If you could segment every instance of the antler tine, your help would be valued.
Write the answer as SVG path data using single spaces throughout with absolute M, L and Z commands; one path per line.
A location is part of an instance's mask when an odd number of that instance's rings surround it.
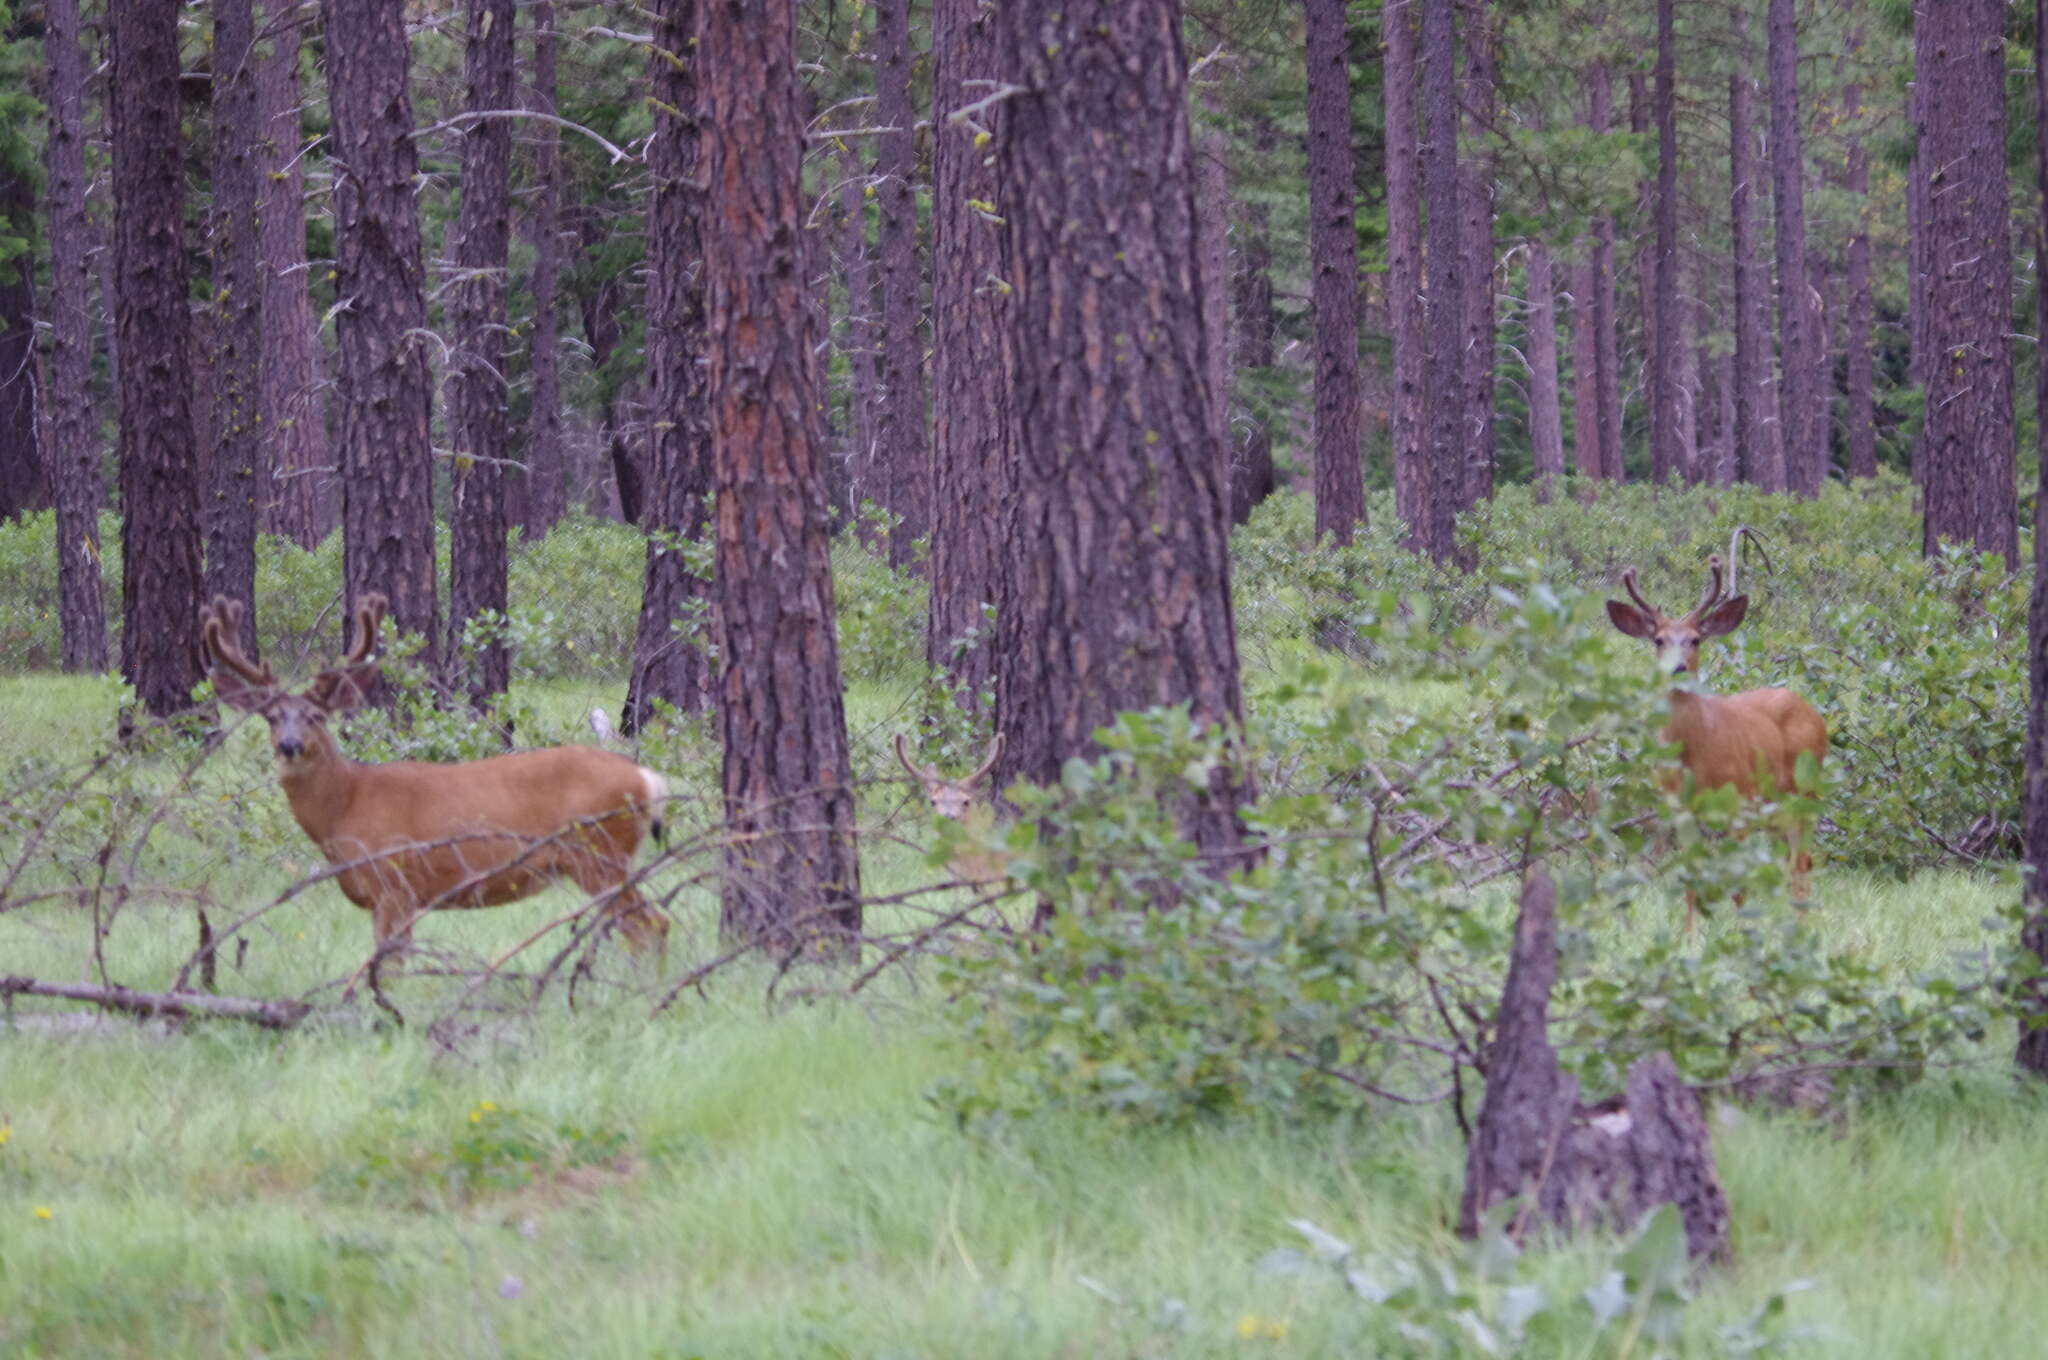
M 1652 617 L 1661 617 L 1661 613 L 1644 598 L 1637 587 L 1635 569 L 1631 566 L 1623 571 L 1622 581 L 1627 593 L 1639 608 Z
M 964 785 L 973 785 L 988 774 L 1002 754 L 1005 741 L 1004 734 L 999 731 L 993 737 L 986 760 L 970 774 L 960 781 Z
M 360 597 L 353 612 L 355 623 L 355 636 L 349 649 L 342 658 L 342 665 L 353 666 L 365 660 L 374 648 L 379 627 L 388 607 L 387 596 L 373 592 Z
M 923 781 L 931 777 L 931 773 L 920 769 L 912 762 L 907 753 L 906 738 L 902 732 L 897 732 L 894 741 L 895 749 L 902 767 L 914 778 Z
M 211 604 L 202 608 L 202 633 L 204 641 L 218 663 L 256 686 L 275 686 L 276 674 L 267 664 L 260 667 L 250 661 L 240 647 L 238 640 L 244 606 L 241 602 L 217 595 Z
M 1718 553 L 1710 556 L 1709 565 L 1709 582 L 1706 590 L 1701 599 L 1692 612 L 1695 616 L 1701 614 L 1720 601 L 1722 597 L 1723 561 Z

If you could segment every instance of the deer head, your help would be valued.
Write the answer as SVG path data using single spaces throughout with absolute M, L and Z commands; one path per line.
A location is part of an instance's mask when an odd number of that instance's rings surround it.
M 1669 617 L 1648 603 L 1639 592 L 1633 567 L 1623 571 L 1623 583 L 1634 604 L 1610 599 L 1605 603 L 1611 623 L 1623 634 L 1652 642 L 1657 651 L 1660 664 L 1676 675 L 1696 670 L 1701 640 L 1730 633 L 1743 621 L 1747 607 L 1746 594 L 1723 599 L 1722 586 L 1723 564 L 1719 554 L 1710 557 L 1708 585 L 1698 604 L 1683 617 Z
M 202 611 L 202 636 L 214 660 L 210 675 L 220 700 L 237 710 L 262 714 L 269 725 L 273 749 L 283 773 L 292 773 L 326 758 L 337 750 L 325 728 L 328 716 L 359 705 L 378 678 L 378 664 L 369 658 L 388 603 L 383 595 L 372 593 L 359 600 L 353 612 L 355 634 L 351 648 L 334 667 L 323 671 L 298 695 L 285 690 L 268 664 L 259 666 L 249 660 L 237 643 L 244 605 L 220 596 Z
M 976 799 L 975 789 L 1001 756 L 1005 738 L 999 733 L 992 739 L 986 760 L 971 773 L 957 780 L 943 777 L 934 766 L 920 768 L 912 762 L 908 754 L 905 735 L 898 733 L 895 739 L 895 748 L 903 768 L 922 785 L 935 813 L 950 820 L 960 820 Z

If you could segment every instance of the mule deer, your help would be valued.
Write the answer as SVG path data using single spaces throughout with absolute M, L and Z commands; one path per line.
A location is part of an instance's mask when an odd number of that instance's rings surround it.
M 1787 793 L 1795 789 L 1798 756 L 1809 753 L 1818 765 L 1828 750 L 1828 726 L 1810 703 L 1786 688 L 1759 688 L 1721 697 L 1691 687 L 1675 687 L 1668 692 L 1672 717 L 1661 733 L 1662 742 L 1678 745 L 1684 774 L 1699 788 L 1735 787 L 1745 799 L 1757 798 L 1767 782 L 1772 792 Z M 1747 595 L 1723 596 L 1723 563 L 1718 553 L 1710 558 L 1708 585 L 1696 607 L 1677 619 L 1664 614 L 1641 597 L 1632 566 L 1621 578 L 1633 604 L 1610 599 L 1606 605 L 1610 620 L 1621 633 L 1653 643 L 1661 663 L 1674 674 L 1690 674 L 1697 670 L 1699 646 L 1704 639 L 1730 633 L 1744 620 Z M 1804 845 L 1806 827 L 1795 821 L 1787 835 L 1793 863 L 1791 891 L 1795 901 L 1806 898 L 1811 861 Z M 1688 926 L 1693 922 L 1696 904 L 1688 891 Z
M 964 824 L 973 840 L 980 840 L 994 827 L 994 805 L 977 796 L 976 788 L 999 760 L 1004 744 L 1003 734 L 997 733 L 991 742 L 986 759 L 974 771 L 959 779 L 944 777 L 935 766 L 920 767 L 911 761 L 903 733 L 895 735 L 895 750 L 904 769 L 922 786 L 935 815 Z M 988 883 L 1003 878 L 1008 856 L 971 843 L 960 846 L 948 864 L 963 882 Z
M 659 833 L 666 781 L 620 754 L 578 746 L 533 750 L 460 763 L 360 763 L 343 755 L 327 725 L 330 716 L 358 705 L 378 678 L 378 663 L 370 657 L 387 600 L 372 593 L 354 607 L 354 643 L 335 667 L 322 672 L 298 695 L 285 691 L 268 665 L 256 666 L 238 647 L 242 604 L 219 596 L 202 613 L 203 639 L 214 660 L 210 675 L 221 702 L 266 718 L 280 778 L 295 818 L 329 863 L 341 868 L 337 881 L 349 901 L 370 912 L 379 952 L 408 943 L 413 922 L 429 909 L 494 907 L 524 898 L 563 878 L 596 897 L 635 950 L 662 951 L 669 926 L 665 917 L 627 885 L 634 855 L 649 830 Z

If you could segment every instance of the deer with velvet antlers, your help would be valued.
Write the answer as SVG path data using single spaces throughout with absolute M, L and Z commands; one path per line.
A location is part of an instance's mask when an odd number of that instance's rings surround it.
M 1795 789 L 1799 756 L 1810 753 L 1817 767 L 1829 750 L 1827 724 L 1809 702 L 1786 688 L 1760 688 L 1723 696 L 1688 687 L 1674 687 L 1668 692 L 1672 718 L 1660 734 L 1662 742 L 1679 745 L 1682 770 L 1697 788 L 1735 787 L 1746 800 L 1765 792 L 1790 793 Z M 1638 590 L 1632 566 L 1621 577 L 1632 603 L 1609 599 L 1606 606 L 1611 622 L 1621 633 L 1653 643 L 1661 664 L 1673 675 L 1696 674 L 1701 641 L 1732 632 L 1743 621 L 1749 603 L 1745 594 L 1723 594 L 1723 559 L 1717 554 L 1710 558 L 1708 585 L 1698 604 L 1682 617 L 1667 616 L 1646 601 Z M 1811 859 L 1805 848 L 1806 827 L 1796 821 L 1786 833 L 1792 858 L 1791 892 L 1795 901 L 1806 898 Z M 1697 907 L 1688 892 L 1688 923 Z
M 956 779 L 941 775 L 935 765 L 920 767 L 910 759 L 904 734 L 896 734 L 895 747 L 901 766 L 921 785 L 935 815 L 967 827 L 970 838 L 956 849 L 948 863 L 960 881 L 968 883 L 991 883 L 1004 877 L 1008 856 L 999 851 L 983 849 L 973 842 L 985 838 L 994 826 L 995 811 L 991 803 L 977 794 L 978 787 L 1002 754 L 1004 739 L 1000 732 L 993 738 L 983 763 L 966 776 Z
M 413 923 L 428 910 L 497 906 L 524 898 L 563 878 L 592 895 L 635 950 L 663 950 L 668 920 L 628 885 L 634 855 L 650 830 L 658 834 L 667 785 L 662 777 L 619 754 L 576 745 L 534 750 L 460 763 L 357 763 L 341 753 L 327 719 L 362 702 L 379 675 L 372 653 L 387 600 L 373 593 L 354 607 L 354 642 L 345 656 L 295 695 L 281 686 L 271 668 L 252 663 L 237 644 L 243 605 L 218 597 L 202 614 L 203 639 L 213 659 L 211 678 L 221 702 L 266 718 L 281 782 L 295 818 L 331 865 L 348 900 L 371 913 L 379 953 L 407 945 Z

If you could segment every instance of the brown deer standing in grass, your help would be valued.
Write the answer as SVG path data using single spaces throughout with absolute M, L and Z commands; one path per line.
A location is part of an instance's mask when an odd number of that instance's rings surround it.
M 941 775 L 935 766 L 918 767 L 910 758 L 904 734 L 895 735 L 895 748 L 903 768 L 921 785 L 936 815 L 966 825 L 975 841 L 981 839 L 994 825 L 993 804 L 977 795 L 976 789 L 1000 757 L 1005 740 L 1000 732 L 993 738 L 985 761 L 970 774 L 955 780 Z M 1002 879 L 1008 857 L 997 851 L 990 851 L 968 843 L 958 848 L 949 863 L 958 878 L 968 883 L 987 883 Z
M 1810 753 L 1817 765 L 1826 757 L 1829 741 L 1826 723 L 1809 702 L 1785 688 L 1763 688 L 1722 696 L 1680 686 L 1669 691 L 1672 718 L 1660 734 L 1662 742 L 1679 745 L 1683 772 L 1699 788 L 1735 787 L 1745 799 L 1755 799 L 1765 787 L 1780 794 L 1795 790 L 1798 756 Z M 1723 561 L 1717 553 L 1710 560 L 1708 585 L 1698 604 L 1686 615 L 1673 619 L 1646 602 L 1638 590 L 1633 567 L 1621 578 L 1633 604 L 1610 599 L 1606 606 L 1611 622 L 1623 634 L 1652 642 L 1662 665 L 1676 675 L 1695 674 L 1702 640 L 1731 633 L 1746 616 L 1747 595 L 1723 596 Z M 1811 860 L 1805 846 L 1806 826 L 1795 822 L 1787 833 L 1793 864 L 1791 891 L 1794 900 L 1806 899 Z M 1688 928 L 1697 912 L 1694 895 L 1688 890 Z
M 669 926 L 665 917 L 627 885 L 635 852 L 650 830 L 658 833 L 667 787 L 662 776 L 615 753 L 577 746 L 533 750 L 462 763 L 357 763 L 340 752 L 327 719 L 360 703 L 378 676 L 378 663 L 370 658 L 387 600 L 374 593 L 357 602 L 354 643 L 338 665 L 322 672 L 298 695 L 283 689 L 270 667 L 252 664 L 237 644 L 243 604 L 219 597 L 202 614 L 203 638 L 213 658 L 211 677 L 221 702 L 266 718 L 281 782 L 297 821 L 331 864 L 343 868 L 337 879 L 349 901 L 371 912 L 378 952 L 406 945 L 413 921 L 430 909 L 492 907 L 527 897 L 563 878 L 596 897 L 635 950 L 662 951 Z

